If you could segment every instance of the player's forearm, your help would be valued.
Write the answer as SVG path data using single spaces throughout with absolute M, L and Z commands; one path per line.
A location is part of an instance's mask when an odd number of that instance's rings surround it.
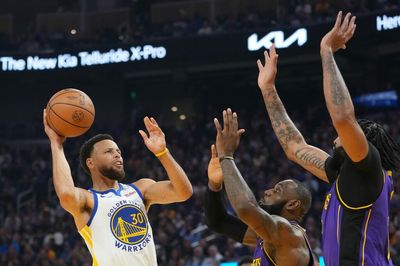
M 53 181 L 56 193 L 60 200 L 70 197 L 74 197 L 74 184 L 70 168 L 64 154 L 63 147 L 62 145 L 55 143 L 51 144 L 52 157 L 53 177 Z
M 350 95 L 343 78 L 338 68 L 334 59 L 333 52 L 327 49 L 322 49 L 321 54 L 323 74 L 323 81 L 325 101 L 326 101 L 328 111 L 334 124 L 343 122 L 349 119 L 353 119 L 355 116 L 354 111 L 354 107 Z
M 305 140 L 288 115 L 282 102 L 277 93 L 274 85 L 272 85 L 261 89 L 264 101 L 271 123 L 273 129 L 281 145 L 285 152 L 289 157 L 293 156 L 295 151 L 291 149 L 291 143 L 298 143 L 296 144 L 304 143 L 305 145 Z
M 254 195 L 241 175 L 235 164 L 233 160 L 226 159 L 221 162 L 222 169 L 224 174 L 224 183 L 227 195 L 230 202 L 235 211 L 239 217 L 245 221 L 246 216 L 259 206 Z
M 193 189 L 191 184 L 186 174 L 179 164 L 175 160 L 169 152 L 164 155 L 158 158 L 166 171 L 172 185 L 176 193 L 182 201 L 190 198 L 193 193 Z
M 228 213 L 222 200 L 222 190 L 218 191 L 219 192 L 214 191 L 209 188 L 206 192 L 205 197 L 204 209 L 206 220 L 207 226 L 213 231 L 217 233 L 222 234 L 231 238 L 239 242 L 243 242 L 243 238 L 247 230 L 248 226 L 242 222 L 237 218 L 229 214 Z

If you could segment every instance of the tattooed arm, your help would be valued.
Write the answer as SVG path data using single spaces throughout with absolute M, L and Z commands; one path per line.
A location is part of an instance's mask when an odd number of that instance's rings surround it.
M 259 71 L 258 83 L 261 90 L 268 114 L 271 121 L 272 127 L 287 157 L 307 170 L 322 180 L 328 183 L 328 179 L 325 170 L 325 162 L 329 155 L 323 151 L 306 143 L 303 136 L 298 130 L 288 115 L 277 93 L 275 86 L 275 78 L 277 70 L 277 61 L 278 55 L 276 54 L 275 47 L 271 45 L 270 54 L 265 50 L 265 65 L 264 67 L 259 59 L 257 62 L 260 73 Z
M 217 131 L 216 145 L 219 157 L 221 161 L 221 166 L 224 178 L 224 183 L 228 198 L 238 217 L 254 231 L 259 236 L 266 242 L 273 245 L 278 245 L 282 243 L 289 243 L 294 240 L 295 235 L 288 221 L 280 216 L 271 215 L 261 208 L 252 192 L 244 180 L 241 174 L 237 168 L 233 159 L 233 155 L 238 146 L 240 139 L 240 135 L 245 131 L 242 129 L 238 129 L 238 121 L 236 113 L 232 113 L 231 109 L 223 111 L 224 128 L 223 129 L 216 118 L 214 121 Z
M 335 129 L 338 134 L 341 144 L 352 161 L 356 162 L 360 161 L 366 157 L 368 153 L 368 142 L 361 128 L 357 122 L 351 97 L 341 74 L 334 59 L 333 53 L 342 48 L 346 47 L 345 45 L 353 36 L 355 29 L 355 17 L 348 13 L 342 23 L 342 12 L 339 12 L 333 29 L 325 35 L 321 42 L 321 54 L 323 73 L 323 80 L 325 101 Z
M 277 245 L 280 243 L 287 243 L 290 239 L 293 233 L 290 225 L 287 220 L 275 215 L 271 215 L 261 208 L 252 192 L 243 178 L 234 161 L 226 159 L 221 162 L 222 169 L 225 177 L 224 181 L 226 193 L 231 204 L 239 218 L 253 230 L 265 241 L 270 244 Z

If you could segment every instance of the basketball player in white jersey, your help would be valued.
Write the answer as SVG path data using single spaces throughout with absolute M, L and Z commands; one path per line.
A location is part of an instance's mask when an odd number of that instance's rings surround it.
M 93 266 L 156 266 L 157 262 L 152 230 L 147 215 L 147 211 L 152 204 L 165 204 L 184 201 L 190 198 L 193 193 L 191 183 L 183 170 L 168 151 L 164 134 L 154 119 L 145 117 L 144 122 L 148 134 L 141 129 L 140 133 L 147 147 L 160 161 L 167 173 L 169 180 L 156 182 L 151 179 L 144 178 L 130 184 L 122 184 L 118 182 L 125 176 L 121 151 L 110 135 L 103 134 L 97 135 L 86 142 L 82 145 L 80 154 L 82 167 L 92 178 L 93 188 L 88 190 L 81 189 L 75 186 L 68 163 L 64 154 L 63 145 L 65 138 L 56 134 L 49 126 L 46 119 L 46 110 L 43 114 L 44 128 L 51 144 L 53 175 L 53 181 L 56 193 L 63 208 L 73 216 L 78 231 L 84 239 L 93 259 Z

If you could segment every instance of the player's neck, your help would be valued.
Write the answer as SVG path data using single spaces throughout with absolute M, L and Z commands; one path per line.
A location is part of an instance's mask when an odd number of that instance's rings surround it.
M 118 189 L 119 187 L 118 182 L 117 180 L 113 180 L 105 177 L 94 177 L 92 178 L 93 184 L 93 189 L 99 191 L 103 191 L 111 189 Z
M 292 222 L 299 223 L 300 221 L 300 219 L 294 215 L 288 212 L 285 212 L 284 214 L 283 212 L 281 216 L 286 219 L 290 222 Z

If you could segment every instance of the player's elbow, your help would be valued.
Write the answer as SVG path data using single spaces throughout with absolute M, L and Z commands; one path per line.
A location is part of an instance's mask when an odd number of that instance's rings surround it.
M 182 195 L 182 199 L 185 201 L 191 198 L 193 194 L 193 189 L 190 185 L 190 189 L 189 187 Z
M 292 151 L 285 152 L 286 157 L 291 161 L 294 162 L 296 161 L 295 151 L 293 150 L 294 151 L 290 150 Z
M 355 113 L 353 108 L 343 108 L 343 110 L 341 110 L 332 114 L 331 115 L 332 122 L 335 128 L 346 124 L 353 123 L 356 121 L 355 117 Z
M 179 194 L 180 201 L 185 201 L 191 198 L 193 194 L 193 189 L 191 184 L 189 184 L 189 185 L 184 188 L 186 189 L 181 190 Z
M 297 156 L 298 150 L 302 148 L 303 147 L 307 147 L 308 145 L 305 141 L 299 145 L 293 146 L 291 147 L 286 151 L 285 152 L 286 157 L 291 161 L 296 163 L 298 159 Z

